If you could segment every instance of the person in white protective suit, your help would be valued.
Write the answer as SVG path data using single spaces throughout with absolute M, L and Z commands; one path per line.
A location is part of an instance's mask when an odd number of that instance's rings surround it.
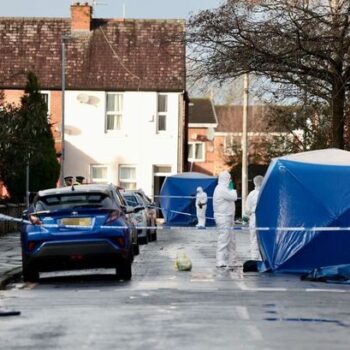
M 202 187 L 197 187 L 196 199 L 195 203 L 196 207 L 196 213 L 198 222 L 196 226 L 198 228 L 205 228 L 206 224 L 206 220 L 207 200 L 207 196 L 206 192 L 204 192 Z
M 235 235 L 234 231 L 231 229 L 234 225 L 235 211 L 235 202 L 237 199 L 237 193 L 235 189 L 232 189 L 232 182 L 230 174 L 228 171 L 224 171 L 219 174 L 218 183 L 214 191 L 213 198 L 213 205 L 215 222 L 218 228 L 219 234 L 217 243 L 216 262 L 216 267 L 225 267 L 227 266 L 232 267 L 237 266 L 236 246 Z
M 255 189 L 249 193 L 246 200 L 245 211 L 245 216 L 249 217 L 250 242 L 250 251 L 252 260 L 261 260 L 258 244 L 256 232 L 256 217 L 255 212 L 258 200 L 260 190 L 263 180 L 263 176 L 259 175 L 253 178 L 254 186 L 255 184 Z

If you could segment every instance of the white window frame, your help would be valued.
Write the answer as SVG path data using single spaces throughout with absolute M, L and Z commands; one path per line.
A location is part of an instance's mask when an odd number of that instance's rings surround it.
M 108 183 L 109 170 L 109 166 L 104 164 L 91 164 L 90 167 L 90 181 L 93 183 Z M 96 168 L 106 168 L 107 172 L 106 173 L 106 177 L 104 178 L 94 178 L 93 175 L 93 169 Z
M 156 131 L 158 134 L 167 132 L 168 122 L 169 104 L 169 95 L 164 93 L 159 93 L 157 96 L 157 114 Z M 166 110 L 164 111 L 159 111 L 159 97 L 161 96 L 165 96 L 166 98 Z M 160 130 L 160 117 L 164 117 L 165 119 L 165 129 Z
M 123 129 L 122 128 L 123 123 L 124 105 L 124 94 L 119 92 L 107 92 L 106 95 L 105 119 L 105 132 L 108 133 L 113 133 L 118 132 Z M 121 106 L 118 107 L 120 108 L 113 111 L 108 111 L 108 97 L 113 95 L 116 96 L 121 96 Z M 112 116 L 115 115 L 118 119 L 119 117 L 119 128 L 109 129 L 108 128 L 108 116 Z
M 43 95 L 47 95 L 47 117 L 49 121 L 51 117 L 51 92 L 49 91 L 43 90 L 39 92 L 41 93 L 39 94 Z
M 233 145 L 235 140 L 237 140 L 237 136 L 235 139 L 235 136 L 232 134 L 226 134 L 224 138 L 224 154 L 226 155 L 230 155 L 230 156 L 234 154 L 233 149 L 232 151 L 232 147 Z
M 190 142 L 189 141 L 188 146 L 192 145 L 194 150 L 194 154 L 191 154 L 193 155 L 188 154 L 188 161 L 191 162 L 204 162 L 206 158 L 206 154 L 205 143 L 203 142 Z M 203 146 L 202 147 L 202 158 L 195 158 L 196 150 L 197 145 Z M 194 155 L 194 158 L 193 156 Z
M 118 175 L 119 179 L 119 185 L 124 188 L 127 189 L 137 189 L 137 169 L 136 165 L 122 164 L 123 165 L 119 165 Z M 122 169 L 126 169 L 124 168 L 131 168 L 135 170 L 135 178 L 122 178 Z M 123 184 L 127 184 L 127 186 L 123 186 Z

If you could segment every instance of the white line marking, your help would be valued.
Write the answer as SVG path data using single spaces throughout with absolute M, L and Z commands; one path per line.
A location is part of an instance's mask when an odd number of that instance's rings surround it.
M 240 318 L 240 319 L 245 320 L 249 320 L 250 318 L 247 308 L 242 306 L 236 306 L 236 309 L 238 314 Z
M 308 288 L 304 290 L 307 292 L 328 292 L 332 293 L 330 292 L 337 293 L 344 293 L 348 292 L 347 290 L 339 289 L 320 289 L 312 288 Z
M 249 289 L 244 282 L 236 282 L 236 283 L 239 288 L 239 289 L 243 290 L 247 290 Z
M 256 340 L 263 340 L 263 336 L 259 329 L 255 326 L 247 326 L 247 330 L 248 330 L 252 337 L 253 338 Z

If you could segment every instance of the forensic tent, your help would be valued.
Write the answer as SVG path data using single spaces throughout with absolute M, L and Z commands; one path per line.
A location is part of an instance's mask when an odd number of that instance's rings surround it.
M 306 273 L 318 267 L 349 264 L 350 258 L 350 152 L 336 149 L 326 149 L 290 155 L 274 159 L 267 170 L 259 197 L 256 212 L 256 226 L 261 229 L 257 231 L 259 246 L 263 261 L 260 271 L 275 271 L 299 273 Z
M 179 226 L 192 225 L 196 224 L 197 220 L 195 203 L 197 187 L 201 186 L 208 196 L 208 202 L 206 214 L 206 225 L 209 226 L 214 224 L 212 198 L 214 190 L 217 184 L 217 177 L 210 176 L 195 172 L 187 172 L 166 177 L 160 192 L 160 203 L 163 216 L 166 224 L 179 225 Z

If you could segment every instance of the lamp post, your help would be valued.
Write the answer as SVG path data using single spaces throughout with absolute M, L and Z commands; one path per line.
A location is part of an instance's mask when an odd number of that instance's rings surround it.
M 243 216 L 245 205 L 246 200 L 248 193 L 248 138 L 247 136 L 248 132 L 247 128 L 248 122 L 248 115 L 249 93 L 249 76 L 247 72 L 244 76 L 244 92 L 243 109 L 242 142 L 242 199 L 242 214 Z
M 64 172 L 65 150 L 65 83 L 66 85 L 65 78 L 66 55 L 66 42 L 71 38 L 68 36 L 62 36 L 61 43 L 61 89 L 62 87 L 61 96 L 61 109 L 62 107 L 61 114 L 61 161 L 60 163 L 61 167 L 60 178 L 60 182 L 61 186 L 64 186 L 64 176 L 65 178 Z

